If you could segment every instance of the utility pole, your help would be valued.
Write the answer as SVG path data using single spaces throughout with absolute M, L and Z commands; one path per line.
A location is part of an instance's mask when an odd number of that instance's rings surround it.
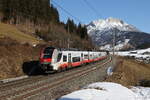
M 51 6 L 52 0 L 50 0 L 50 8 Z
M 68 50 L 70 47 L 70 38 L 68 38 Z
M 68 36 L 68 41 L 67 39 L 68 45 L 68 50 L 70 47 L 70 38 Z M 69 33 L 69 22 L 68 24 L 68 35 Z
M 114 62 L 115 56 L 115 39 L 116 29 L 115 32 L 113 34 L 113 51 L 112 62 L 114 68 L 115 60 Z

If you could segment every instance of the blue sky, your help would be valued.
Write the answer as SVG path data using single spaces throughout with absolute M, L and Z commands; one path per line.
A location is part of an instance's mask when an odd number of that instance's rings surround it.
M 55 2 L 72 14 L 72 15 L 76 17 L 81 20 L 83 24 L 87 24 L 94 20 L 99 19 L 105 19 L 109 17 L 112 17 L 121 19 L 129 24 L 131 24 L 135 26 L 142 31 L 150 33 L 150 0 L 87 0 L 98 12 L 99 13 L 98 15 L 83 1 L 85 0 L 52 0 Z M 55 4 L 53 2 L 52 4 L 58 9 L 60 16 L 60 20 L 64 22 L 69 18 L 74 19 L 75 23 L 79 23 L 77 20 L 67 14 Z

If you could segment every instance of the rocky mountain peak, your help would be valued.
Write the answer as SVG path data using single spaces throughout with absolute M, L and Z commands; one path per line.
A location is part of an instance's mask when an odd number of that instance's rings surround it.
M 110 17 L 106 19 L 106 22 L 110 23 L 111 25 L 111 23 L 114 24 L 122 26 L 125 25 L 125 24 L 122 20 Z M 126 25 L 127 25 L 128 24 L 126 24 Z
M 88 34 L 91 38 L 94 44 L 96 44 L 98 46 L 103 46 L 104 50 L 106 48 L 111 49 L 112 44 L 112 40 L 114 33 L 116 37 L 116 46 L 117 50 L 119 50 L 123 48 L 135 48 L 139 45 L 142 45 L 144 43 L 150 43 L 150 40 L 147 38 L 150 38 L 150 34 L 147 34 L 138 30 L 136 27 L 130 24 L 128 24 L 122 20 L 115 18 L 110 17 L 110 18 L 105 19 L 101 19 L 93 21 L 91 23 L 87 25 L 88 33 Z
M 106 19 L 101 19 L 93 21 L 87 26 L 89 35 L 91 32 L 91 31 L 96 30 L 103 30 L 114 29 L 115 28 L 121 31 L 134 31 L 138 32 L 139 30 L 135 27 L 132 25 L 128 24 L 125 22 L 119 19 L 110 17 Z

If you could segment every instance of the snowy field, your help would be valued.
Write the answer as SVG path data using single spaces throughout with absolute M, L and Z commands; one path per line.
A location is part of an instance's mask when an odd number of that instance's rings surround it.
M 122 51 L 116 52 L 114 53 L 117 55 L 122 56 L 126 56 L 134 58 L 139 61 L 142 61 L 146 63 L 150 63 L 150 48 L 146 49 L 144 49 L 131 51 L 127 51 L 121 52 Z
M 67 95 L 61 97 L 59 100 L 150 100 L 150 88 L 138 87 L 133 87 L 130 89 L 127 88 L 121 85 L 116 83 L 106 82 L 97 82 L 99 83 L 94 83 L 84 87 L 83 89 L 76 91 Z
M 131 51 L 125 51 L 123 52 L 119 51 L 121 52 L 116 52 L 115 54 L 123 56 L 131 56 L 140 57 L 147 58 L 145 57 L 150 57 L 150 48 L 146 49 L 144 49 Z

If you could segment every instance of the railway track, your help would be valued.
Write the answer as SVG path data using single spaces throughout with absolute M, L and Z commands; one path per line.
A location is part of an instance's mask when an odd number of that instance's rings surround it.
M 43 75 L 37 76 L 35 76 L 20 80 L 3 84 L 0 85 L 0 100 L 33 100 L 34 97 L 38 97 L 39 94 L 40 96 L 43 91 L 49 91 L 49 93 L 52 93 L 54 89 L 59 89 L 61 85 L 69 81 L 75 80 L 76 78 L 83 77 L 87 75 L 89 74 L 87 73 L 93 72 L 102 67 L 107 66 L 107 64 L 111 62 L 111 57 L 108 57 L 108 58 L 100 62 L 94 63 L 96 64 L 91 64 L 83 67 L 75 68 L 71 70 L 69 70 L 59 73 L 51 74 L 47 76 L 41 76 Z M 55 97 L 55 94 L 53 94 L 51 98 L 53 98 L 57 98 L 58 96 Z M 43 100 L 41 99 L 39 98 L 39 100 Z M 37 100 L 37 99 L 38 98 L 34 99 Z M 48 98 L 50 98 L 49 96 Z

